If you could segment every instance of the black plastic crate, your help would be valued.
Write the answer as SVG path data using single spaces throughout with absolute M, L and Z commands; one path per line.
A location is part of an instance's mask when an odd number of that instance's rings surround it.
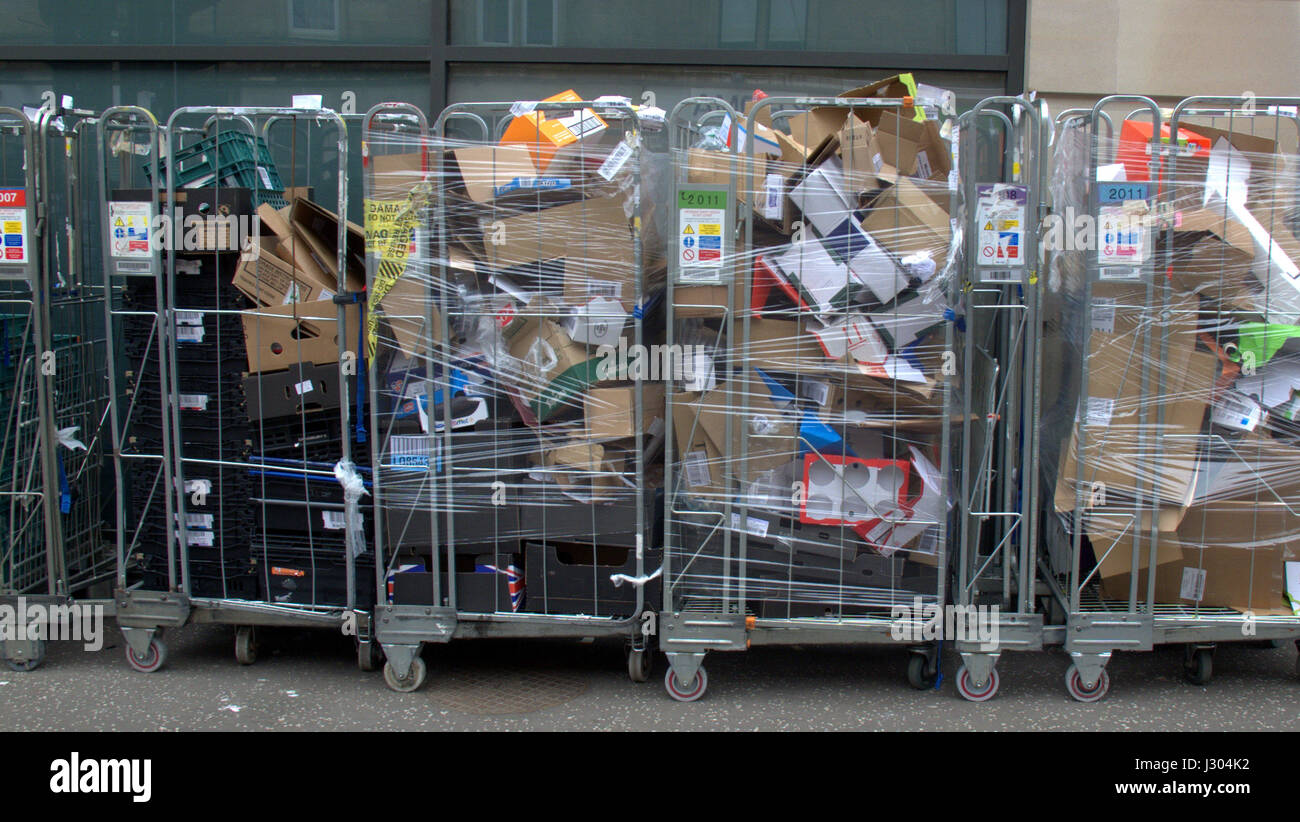
M 609 577 L 614 574 L 637 575 L 635 547 L 604 545 L 594 548 L 589 545 L 553 542 L 543 543 L 529 542 L 526 547 L 525 567 L 526 589 L 525 610 L 532 613 L 628 617 L 634 615 L 638 588 L 627 583 L 616 587 Z M 652 609 L 659 600 L 661 589 L 659 580 L 652 580 L 644 585 L 645 601 Z M 661 552 L 652 549 L 645 552 L 644 569 L 652 570 L 661 564 Z
M 526 610 L 527 593 L 526 586 L 518 586 L 518 608 L 511 597 L 510 578 L 512 573 L 523 574 L 522 554 L 499 553 L 461 554 L 457 551 L 455 575 L 456 607 L 459 612 L 480 613 L 503 613 L 522 612 Z M 393 603 L 401 605 L 433 605 L 432 572 L 423 571 L 396 572 L 392 577 Z M 450 605 L 450 591 L 444 571 L 442 591 L 445 604 Z
M 249 374 L 242 379 L 244 393 L 247 398 L 249 417 L 255 419 L 297 418 L 301 414 L 339 410 L 340 405 L 340 370 L 338 364 L 316 365 L 306 361 L 282 371 Z
M 274 603 L 340 607 L 346 605 L 347 597 L 346 560 L 342 554 L 330 555 L 319 551 L 309 555 L 269 543 L 257 554 L 260 570 L 260 581 L 264 598 Z M 364 554 L 354 559 L 354 588 L 357 608 L 372 608 L 375 603 L 375 569 L 373 555 Z

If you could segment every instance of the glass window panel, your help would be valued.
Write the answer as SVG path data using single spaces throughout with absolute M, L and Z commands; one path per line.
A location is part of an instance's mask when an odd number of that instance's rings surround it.
M 0 43 L 22 45 L 102 45 L 275 44 L 406 45 L 431 43 L 432 0 L 147 0 L 7 0 L 4 25 L 0 27 Z
M 639 0 L 554 0 L 556 25 L 554 46 L 575 48 L 750 49 L 776 48 L 797 50 L 950 54 L 1005 54 L 1007 0 L 914 0 L 902 4 L 888 0 L 739 0 L 660 0 L 652 4 Z M 483 45 L 485 12 L 492 9 L 494 43 L 525 44 L 521 25 L 507 31 L 500 21 L 518 18 L 542 4 L 533 0 L 450 0 L 450 40 L 453 45 Z

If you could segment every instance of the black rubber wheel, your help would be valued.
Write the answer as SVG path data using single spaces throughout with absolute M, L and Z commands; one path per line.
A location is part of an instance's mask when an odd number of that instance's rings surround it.
M 5 663 L 12 671 L 23 673 L 32 671 L 38 668 L 44 661 L 46 654 L 45 644 L 44 640 L 36 640 L 36 654 L 31 658 L 22 661 L 6 659 Z
M 627 666 L 629 678 L 634 682 L 641 683 L 649 681 L 653 666 L 653 659 L 651 651 L 647 648 L 635 649 L 629 648 L 627 652 Z
M 1185 663 L 1185 678 L 1188 683 L 1199 686 L 1205 686 L 1211 682 L 1213 675 L 1213 650 L 1208 648 L 1199 648 L 1189 652 L 1188 659 Z
M 378 642 L 372 641 L 365 643 L 358 641 L 356 645 L 358 666 L 360 670 L 367 672 L 378 671 L 383 666 L 385 659 L 381 646 Z
M 930 665 L 926 654 L 912 653 L 909 658 L 907 670 L 907 679 L 910 686 L 918 690 L 928 690 L 933 688 L 937 679 L 937 671 Z
M 236 631 L 235 644 L 235 654 L 237 662 L 241 665 L 247 666 L 255 663 L 258 655 L 258 640 L 256 630 L 253 626 L 239 626 Z

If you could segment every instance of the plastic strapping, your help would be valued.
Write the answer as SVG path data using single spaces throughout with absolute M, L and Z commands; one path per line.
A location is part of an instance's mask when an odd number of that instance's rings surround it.
M 334 465 L 334 475 L 344 491 L 345 503 L 354 503 L 359 501 L 361 497 L 370 493 L 366 490 L 364 481 L 352 461 L 340 461 Z
M 619 573 L 610 575 L 611 581 L 615 587 L 619 587 L 625 582 L 635 587 L 641 587 L 653 580 L 658 578 L 662 575 L 663 569 L 661 565 L 658 569 L 647 575 L 637 577 Z

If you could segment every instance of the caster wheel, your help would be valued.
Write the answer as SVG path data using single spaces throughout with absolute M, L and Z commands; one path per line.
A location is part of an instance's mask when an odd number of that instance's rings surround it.
M 627 653 L 628 676 L 633 682 L 642 683 L 649 681 L 653 665 L 652 656 L 649 649 L 629 649 Z
M 46 652 L 45 643 L 42 639 L 36 642 L 36 654 L 31 658 L 22 661 L 9 659 L 5 659 L 5 664 L 12 670 L 16 672 L 29 672 L 34 670 L 42 664 L 45 658 Z
M 150 643 L 147 653 L 143 656 L 137 656 L 129 644 L 126 644 L 126 655 L 129 666 L 135 671 L 143 673 L 151 673 L 160 669 L 166 661 L 166 647 L 161 640 L 154 638 Z
M 999 690 L 1000 680 L 996 668 L 991 669 L 989 677 L 983 686 L 977 687 L 965 666 L 958 668 L 956 686 L 959 694 L 968 701 L 975 702 L 985 702 L 992 698 Z
M 1208 648 L 1189 649 L 1184 664 L 1184 673 L 1186 681 L 1190 684 L 1201 686 L 1208 685 L 1212 679 L 1213 673 L 1213 650 Z
M 427 673 L 427 669 L 422 659 L 417 656 L 412 662 L 410 670 L 406 678 L 399 678 L 390 661 L 384 664 L 383 671 L 385 682 L 392 690 L 403 693 L 413 692 L 419 689 L 424 683 Z
M 258 653 L 258 643 L 255 629 L 251 626 L 241 626 L 237 628 L 235 640 L 235 656 L 238 663 L 245 666 L 255 664 Z
M 1078 701 L 1087 703 L 1099 701 L 1105 696 L 1109 688 L 1109 677 L 1104 668 L 1098 680 L 1091 689 L 1085 688 L 1081 677 L 1075 665 L 1072 664 L 1066 674 L 1067 689 L 1072 697 Z
M 674 699 L 681 702 L 693 702 L 702 697 L 707 688 L 707 676 L 705 670 L 702 665 L 698 670 L 693 682 L 688 685 L 682 685 L 677 678 L 674 670 L 670 667 L 666 673 L 665 680 L 665 687 L 669 695 Z
M 357 657 L 359 669 L 366 672 L 378 671 L 383 665 L 385 660 L 381 646 L 376 642 L 372 641 L 367 643 L 357 643 Z
M 933 688 L 937 679 L 937 671 L 932 669 L 925 654 L 912 653 L 908 662 L 907 677 L 908 683 L 916 690 L 928 690 Z
M 1296 671 L 1297 677 L 1300 677 L 1300 656 L 1298 656 L 1296 662 Z

